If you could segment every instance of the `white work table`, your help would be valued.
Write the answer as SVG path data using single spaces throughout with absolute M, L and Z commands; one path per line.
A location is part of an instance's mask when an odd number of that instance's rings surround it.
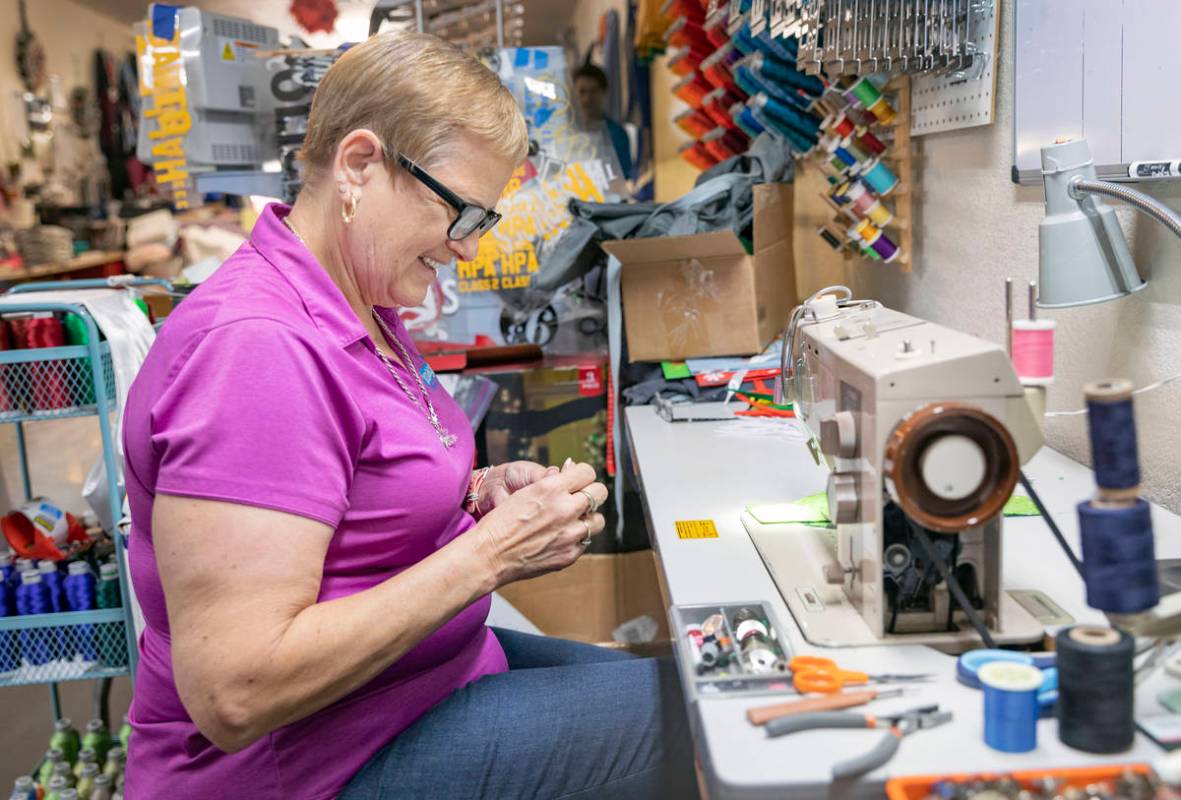
M 696 747 L 713 800 L 731 797 L 882 797 L 884 780 L 899 776 L 1002 771 L 1152 761 L 1163 751 L 1139 732 L 1132 750 L 1111 756 L 1099 756 L 1072 749 L 1058 741 L 1056 719 L 1039 722 L 1037 749 L 1018 755 L 996 752 L 983 743 L 983 694 L 955 681 L 955 658 L 925 646 L 913 645 L 824 649 L 806 643 L 739 518 L 746 505 L 791 501 L 825 489 L 827 473 L 814 462 L 803 442 L 727 433 L 728 421 L 668 423 L 649 406 L 626 409 L 626 429 L 669 604 L 675 606 L 766 601 L 794 654 L 819 654 L 834 658 L 842 667 L 873 672 L 936 673 L 936 680 L 913 687 L 904 697 L 882 700 L 851 711 L 881 714 L 935 702 L 954 713 L 952 723 L 906 736 L 892 761 L 856 782 L 831 783 L 831 764 L 874 747 L 883 731 L 811 731 L 771 739 L 745 719 L 746 709 L 790 699 L 790 695 L 747 697 L 708 696 L 694 702 L 686 690 Z M 1103 615 L 1086 606 L 1083 584 L 1040 517 L 1006 518 L 1003 531 L 1005 589 L 1040 589 L 1079 622 L 1106 624 Z M 1076 503 L 1093 493 L 1091 470 L 1046 447 L 1024 469 L 1068 541 L 1079 551 Z M 1153 506 L 1158 558 L 1181 557 L 1181 517 Z M 674 526 L 675 520 L 708 520 L 716 523 L 718 538 L 679 539 Z M 1152 693 L 1140 690 L 1136 712 L 1157 706 Z M 674 647 L 683 646 L 673 629 Z

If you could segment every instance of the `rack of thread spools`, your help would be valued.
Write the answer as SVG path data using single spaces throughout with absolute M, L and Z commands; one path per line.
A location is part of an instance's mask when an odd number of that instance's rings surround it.
M 29 294 L 0 306 L 0 423 L 14 425 L 25 505 L 2 518 L 3 542 L 0 563 L 0 686 L 50 684 L 53 719 L 62 716 L 56 684 L 71 680 L 104 679 L 134 673 L 137 651 L 125 563 L 123 534 L 98 525 L 89 529 L 53 502 L 35 495 L 24 428 L 28 423 L 82 416 L 97 416 L 105 475 L 105 500 L 112 520 L 120 520 L 123 504 L 112 415 L 117 409 L 111 346 L 82 302 L 62 302 L 37 297 L 37 290 L 110 288 L 107 281 L 73 281 L 15 287 L 9 294 Z M 159 279 L 134 279 L 121 285 L 171 285 Z
M 798 156 L 816 147 L 823 113 L 815 104 L 825 87 L 823 79 L 800 72 L 796 66 L 797 40 L 771 36 L 760 21 L 751 19 L 751 0 L 732 0 L 729 4 L 712 0 L 666 0 L 661 11 L 672 21 L 665 34 L 669 68 L 679 77 L 672 92 L 690 107 L 673 119 L 692 139 L 678 148 L 681 158 L 701 170 L 746 152 L 754 139 L 764 132 Z
M 901 75 L 887 84 L 883 76 L 842 77 L 830 85 L 814 105 L 824 113 L 817 144 L 809 153 L 809 160 L 821 170 L 830 186 L 820 196 L 833 212 L 832 218 L 816 232 L 831 248 L 848 256 L 883 263 L 898 263 L 904 272 L 913 269 L 913 237 L 911 219 L 912 161 L 910 147 L 909 78 Z
M 46 752 L 38 767 L 30 773 L 16 777 L 10 796 L 11 800 L 122 800 L 124 779 L 131 728 L 125 715 L 121 727 L 115 736 L 103 718 L 90 719 L 81 734 L 67 717 L 55 721 Z

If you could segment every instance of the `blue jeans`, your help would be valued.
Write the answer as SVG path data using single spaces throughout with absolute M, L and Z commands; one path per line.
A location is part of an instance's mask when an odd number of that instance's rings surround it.
M 340 795 L 340 800 L 511 798 L 619 798 L 670 798 L 691 800 L 697 796 L 692 743 L 675 666 L 670 659 L 640 658 L 596 646 L 493 628 L 507 656 L 509 672 L 483 678 L 459 690 L 412 725 L 369 761 Z

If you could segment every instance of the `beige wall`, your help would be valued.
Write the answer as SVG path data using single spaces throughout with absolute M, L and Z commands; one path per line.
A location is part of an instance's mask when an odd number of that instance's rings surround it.
M 45 48 L 49 75 L 61 75 L 63 94 L 80 84 L 93 89 L 93 53 L 96 48 L 103 48 L 120 55 L 133 47 L 133 40 L 129 26 L 69 0 L 28 0 L 29 26 Z M 23 91 L 16 67 L 16 33 L 21 29 L 17 0 L 3 0 L 0 4 L 0 123 L 0 159 L 6 162 L 17 157 L 19 143 L 18 138 L 24 131 L 15 94 Z
M 1003 3 L 1003 30 L 995 123 L 989 126 L 917 138 L 920 192 L 916 200 L 916 271 L 904 275 L 895 267 L 858 262 L 818 277 L 809 268 L 832 259 L 797 260 L 805 274 L 803 282 L 814 287 L 842 272 L 859 296 L 875 297 L 888 305 L 1001 343 L 1004 335 L 1003 279 L 1011 275 L 1020 287 L 1038 276 L 1038 224 L 1044 213 L 1041 187 L 1018 187 L 1010 182 L 1012 119 L 1012 3 Z M 1181 242 L 1149 218 L 1120 211 L 1137 265 L 1150 280 L 1149 287 L 1134 297 L 1093 306 L 1038 314 L 1058 321 L 1055 359 L 1057 380 L 1049 391 L 1048 406 L 1052 411 L 1082 408 L 1082 385 L 1108 375 L 1128 377 L 1140 386 L 1181 371 Z M 1181 391 L 1176 384 L 1136 399 L 1140 450 L 1148 496 L 1175 511 L 1181 511 L 1181 425 L 1176 424 Z M 1081 461 L 1089 461 L 1085 417 L 1051 419 L 1047 426 L 1049 445 Z M 1181 185 L 1155 186 L 1152 192 L 1175 208 L 1181 208 Z M 1024 310 L 1024 295 L 1018 296 L 1019 307 Z

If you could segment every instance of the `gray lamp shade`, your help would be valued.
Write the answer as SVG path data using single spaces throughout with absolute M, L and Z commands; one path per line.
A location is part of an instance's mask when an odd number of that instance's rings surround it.
M 1039 295 L 1037 305 L 1044 308 L 1069 307 L 1111 300 L 1142 289 L 1147 284 L 1139 275 L 1113 209 L 1098 196 L 1089 193 L 1076 199 L 1069 190 L 1069 182 L 1077 176 L 1095 181 L 1096 173 L 1086 140 L 1078 140 L 1043 147 L 1041 151 L 1046 214 L 1039 226 Z

